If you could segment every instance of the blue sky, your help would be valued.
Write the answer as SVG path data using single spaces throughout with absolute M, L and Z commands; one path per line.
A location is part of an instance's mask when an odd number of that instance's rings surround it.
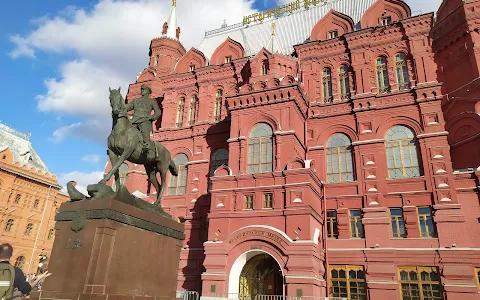
M 3 107 L 0 114 L 0 121 L 21 131 L 33 134 L 31 138 L 34 147 L 51 172 L 58 175 L 61 183 L 74 179 L 80 182 L 97 180 L 103 171 L 106 160 L 105 136 L 110 126 L 108 100 L 108 86 L 121 87 L 125 92 L 128 84 L 134 82 L 137 74 L 145 67 L 148 60 L 149 40 L 160 35 L 161 25 L 167 18 L 171 4 L 170 0 L 19 0 L 4 1 L 0 21 L 0 70 Z M 262 10 L 291 1 L 285 0 L 177 0 L 179 22 L 182 29 L 182 43 L 188 48 L 199 45 L 204 31 L 219 28 L 225 18 L 229 24 L 240 22 L 243 16 L 257 10 Z M 440 0 L 408 0 L 413 11 L 433 11 L 438 8 Z

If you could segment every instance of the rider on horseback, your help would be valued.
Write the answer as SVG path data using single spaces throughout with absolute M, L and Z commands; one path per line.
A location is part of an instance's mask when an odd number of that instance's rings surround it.
M 150 135 L 153 129 L 152 122 L 158 119 L 161 115 L 161 111 L 156 100 L 152 98 L 149 98 L 149 96 L 152 92 L 149 86 L 144 83 L 141 87 L 141 93 L 142 97 L 133 100 L 126 105 L 126 111 L 128 112 L 134 110 L 133 118 L 131 120 L 132 125 L 138 129 L 142 133 L 143 141 L 143 148 L 148 149 L 151 142 Z M 151 115 L 152 110 L 155 112 Z

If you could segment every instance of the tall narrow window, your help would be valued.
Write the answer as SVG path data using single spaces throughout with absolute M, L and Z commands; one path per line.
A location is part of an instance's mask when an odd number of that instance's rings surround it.
M 214 112 L 214 117 L 215 121 L 220 121 L 221 119 L 222 100 L 223 99 L 222 94 L 222 90 L 218 90 L 216 94 Z
M 271 193 L 268 193 L 264 194 L 264 199 L 263 208 L 272 208 L 273 206 L 273 194 Z
M 257 173 L 271 172 L 273 169 L 273 130 L 268 124 L 264 123 L 258 123 L 252 130 L 250 134 L 249 146 L 248 155 L 248 173 L 252 174 Z
M 190 72 L 194 72 L 196 69 L 195 65 L 191 64 L 193 65 L 190 65 Z
M 25 263 L 25 257 L 23 256 L 18 256 L 15 261 L 15 267 L 17 267 L 21 269 L 23 269 L 23 267 Z
M 440 283 L 440 277 L 437 268 L 433 267 L 403 267 L 399 269 L 399 277 L 402 299 L 405 300 L 439 300 L 443 299 Z
M 253 195 L 245 195 L 245 201 L 244 208 L 247 209 L 253 209 Z
M 33 208 L 37 209 L 39 206 L 39 200 L 37 199 L 34 201 Z
M 168 190 L 168 195 L 183 195 L 186 193 L 187 175 L 188 175 L 187 170 L 188 157 L 182 153 L 175 156 L 174 161 L 177 167 L 178 171 L 178 176 L 171 175 Z
M 362 217 L 362 213 L 360 209 L 354 209 L 350 210 L 350 234 L 351 238 L 362 238 L 364 237 L 363 232 Z
M 332 73 L 330 68 L 325 68 L 323 71 L 322 75 L 323 91 L 323 98 L 325 103 L 328 103 L 332 102 L 333 98 L 332 83 Z
M 8 232 L 12 232 L 14 224 L 14 220 L 13 219 L 9 219 L 6 224 L 5 227 L 5 231 Z
M 128 164 L 124 163 L 120 166 L 119 170 L 120 184 L 123 186 L 125 186 L 127 182 L 128 172 L 129 174 L 129 169 Z
M 350 97 L 350 89 L 349 80 L 348 67 L 346 66 L 341 66 L 339 70 L 339 75 L 340 91 L 341 99 L 349 99 Z
M 421 176 L 417 151 L 417 142 L 413 130 L 403 125 L 399 125 L 393 127 L 387 131 L 385 138 L 386 153 L 387 159 L 388 173 L 390 178 L 408 178 Z
M 214 173 L 217 168 L 223 165 L 228 165 L 228 160 L 229 154 L 227 149 L 221 148 L 219 149 L 218 149 L 212 154 L 210 164 L 210 168 L 209 175 L 210 177 L 214 176 Z M 211 182 L 209 179 L 208 183 L 208 187 L 210 190 L 211 186 Z
M 33 226 L 35 226 L 31 223 L 28 223 L 24 234 L 26 235 L 24 236 L 31 236 L 33 231 Z
M 176 125 L 179 129 L 180 128 L 183 126 L 184 110 L 185 102 L 185 97 L 181 97 L 178 105 L 177 112 L 177 118 Z
M 390 91 L 390 85 L 388 76 L 388 72 L 387 59 L 384 57 L 379 57 L 376 62 L 377 78 L 379 90 L 380 93 L 386 93 Z
M 18 194 L 15 196 L 14 203 L 16 204 L 20 203 L 21 196 L 22 195 Z
M 327 213 L 327 234 L 328 238 L 338 238 L 338 234 L 337 215 L 336 210 L 328 210 Z
M 155 59 L 154 66 L 157 66 L 158 64 L 158 62 L 159 56 L 155 56 Z
M 406 55 L 402 53 L 400 53 L 396 55 L 395 60 L 396 73 L 397 81 L 399 86 L 399 90 L 409 89 L 410 88 L 409 75 L 407 66 L 407 62 Z
M 52 240 L 54 236 L 54 229 L 50 229 L 48 233 L 47 239 L 50 240 Z
M 361 300 L 367 300 L 366 291 L 366 283 L 364 270 L 362 266 L 358 266 L 332 265 L 330 268 L 330 280 L 331 280 L 329 296 L 332 297 L 352 299 Z
M 262 62 L 261 76 L 262 75 L 267 75 L 268 73 L 269 66 L 268 64 L 268 60 L 266 60 Z
M 426 238 L 431 238 L 436 237 L 436 232 L 432 216 L 431 208 L 429 207 L 419 207 L 418 210 L 419 225 L 421 237 Z
M 190 110 L 189 117 L 189 123 L 191 126 L 195 124 L 197 122 L 198 116 L 198 109 L 199 103 L 198 99 L 196 95 L 194 95 L 191 100 Z
M 354 180 L 353 169 L 351 142 L 348 136 L 344 134 L 340 133 L 336 133 L 330 137 L 327 143 L 326 149 L 327 155 L 327 178 L 328 182 L 333 183 L 348 182 Z
M 232 60 L 232 56 L 225 56 L 225 58 L 224 62 L 227 63 L 231 63 Z
M 393 238 L 405 238 L 406 236 L 405 229 L 405 225 L 403 215 L 403 210 L 400 208 L 391 208 L 390 210 L 391 220 L 392 234 Z

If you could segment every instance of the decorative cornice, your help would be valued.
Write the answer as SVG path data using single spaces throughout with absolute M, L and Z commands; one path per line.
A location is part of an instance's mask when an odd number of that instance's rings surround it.
M 132 216 L 110 209 L 95 209 L 81 212 L 81 213 L 85 218 L 87 220 L 99 220 L 106 219 L 114 221 L 156 233 L 174 238 L 180 240 L 185 240 L 185 235 L 183 232 L 175 230 L 165 226 L 157 224 L 141 219 Z M 75 211 L 64 211 L 57 214 L 54 221 L 60 222 L 73 221 L 77 219 L 79 212 Z

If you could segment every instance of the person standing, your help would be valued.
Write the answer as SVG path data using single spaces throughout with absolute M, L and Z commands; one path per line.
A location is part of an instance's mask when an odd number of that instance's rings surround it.
M 10 299 L 17 296 L 14 292 L 17 291 L 23 295 L 29 295 L 32 289 L 32 286 L 36 286 L 40 281 L 51 275 L 51 273 L 45 272 L 36 277 L 32 282 L 28 282 L 23 272 L 20 268 L 10 265 L 10 260 L 13 254 L 13 247 L 9 243 L 5 243 L 0 245 L 0 298 L 5 299 Z

